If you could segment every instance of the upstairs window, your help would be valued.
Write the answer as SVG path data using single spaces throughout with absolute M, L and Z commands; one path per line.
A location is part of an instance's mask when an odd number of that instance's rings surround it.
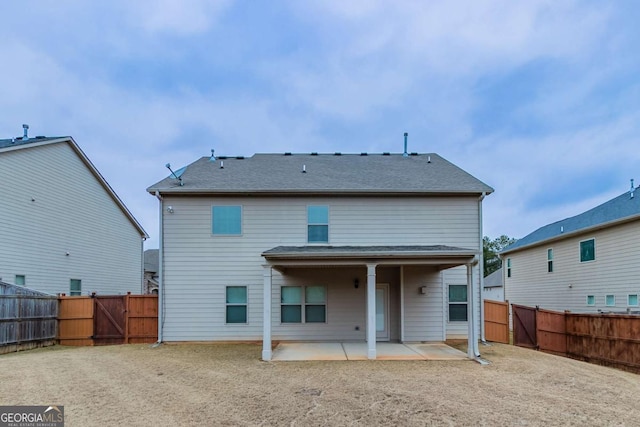
M 586 305 L 589 306 L 595 306 L 596 300 L 594 295 L 587 295 L 586 300 Z
M 82 291 L 81 286 L 81 280 L 79 279 L 70 279 L 70 291 L 69 295 L 72 296 L 80 296 Z
M 547 250 L 547 263 L 548 271 L 549 273 L 553 272 L 553 249 L 551 248 Z
M 507 277 L 510 278 L 511 276 L 511 258 L 507 258 L 506 262 L 507 264 Z
M 590 239 L 580 242 L 580 262 L 586 262 L 595 260 L 595 239 Z
M 315 206 L 308 206 L 308 243 L 328 243 L 329 211 L 328 206 L 323 206 L 317 205 Z
M 627 305 L 630 306 L 636 307 L 639 306 L 638 294 L 629 294 L 628 296 L 628 300 Z
M 608 306 L 615 306 L 615 295 L 610 294 L 605 296 L 605 305 Z
M 467 285 L 449 285 L 449 322 L 458 321 L 467 321 Z
M 242 231 L 242 206 L 212 206 L 212 235 L 233 236 L 241 235 Z
M 15 275 L 15 285 L 22 286 L 26 286 L 26 276 L 24 275 Z

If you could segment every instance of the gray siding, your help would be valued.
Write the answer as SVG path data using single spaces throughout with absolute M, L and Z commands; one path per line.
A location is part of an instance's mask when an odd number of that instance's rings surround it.
M 27 287 L 50 293 L 69 293 L 70 279 L 82 279 L 82 293 L 96 292 L 101 294 L 140 293 L 142 284 L 142 239 L 139 232 L 124 214 L 92 173 L 67 143 L 57 143 L 7 152 L 0 154 L 0 228 L 0 276 L 4 281 L 12 283 L 17 275 L 25 275 Z
M 253 340 L 262 338 L 262 307 L 263 259 L 261 253 L 276 246 L 302 246 L 307 244 L 307 205 L 329 205 L 329 245 L 446 245 L 476 249 L 479 245 L 478 214 L 478 199 L 474 197 L 407 198 L 285 197 L 166 197 L 163 204 L 173 206 L 174 213 L 164 213 L 164 282 L 166 314 L 163 339 L 170 341 L 227 340 Z M 273 279 L 273 339 L 363 340 L 365 335 L 366 268 L 354 269 L 339 268 L 309 270 L 287 269 L 285 276 L 274 270 Z M 280 325 L 279 288 L 287 284 L 324 284 L 328 288 L 327 325 Z M 211 209 L 213 205 L 239 205 L 243 207 L 242 236 L 211 236 Z M 224 325 L 225 287 L 230 285 L 249 286 L 249 321 L 247 325 Z M 378 267 L 378 283 L 390 283 L 390 318 L 391 340 L 400 338 L 399 303 L 400 287 L 399 268 L 389 269 Z M 439 284 L 439 306 L 431 309 L 439 316 L 439 323 L 418 327 L 426 340 L 442 340 L 442 288 Z M 353 278 L 360 277 L 360 289 L 354 289 Z M 427 272 L 430 281 L 434 273 Z M 405 304 L 409 297 L 405 289 Z M 438 331 L 430 330 L 434 324 Z
M 512 303 L 531 306 L 538 305 L 542 308 L 554 310 L 569 310 L 575 312 L 595 312 L 599 310 L 621 312 L 627 309 L 639 310 L 639 307 L 627 307 L 627 294 L 640 294 L 640 265 L 638 261 L 640 253 L 640 223 L 636 221 L 596 231 L 567 239 L 505 255 L 505 259 L 511 257 L 512 269 L 512 277 L 507 279 L 505 267 L 505 298 Z M 580 263 L 579 241 L 595 238 L 595 261 Z M 554 251 L 554 269 L 552 273 L 547 272 L 547 251 L 550 247 Z M 616 304 L 612 307 L 604 305 L 606 294 L 614 295 Z M 596 306 L 586 306 L 586 295 L 595 295 Z

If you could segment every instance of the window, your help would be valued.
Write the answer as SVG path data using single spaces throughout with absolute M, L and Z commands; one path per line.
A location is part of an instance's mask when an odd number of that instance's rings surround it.
M 328 231 L 329 217 L 328 206 L 308 206 L 308 243 L 328 243 Z
M 281 323 L 326 323 L 326 288 L 323 286 L 283 286 L 281 289 Z
M 26 286 L 26 279 L 25 275 L 15 275 L 15 285 L 22 286 Z
M 606 295 L 605 300 L 605 305 L 608 306 L 615 306 L 615 296 L 610 294 L 611 295 Z
M 70 296 L 77 296 L 81 295 L 81 280 L 79 279 L 70 279 Z
M 212 206 L 212 235 L 241 235 L 242 231 L 242 206 Z
M 467 285 L 449 285 L 449 321 L 467 321 Z
M 507 258 L 507 277 L 510 278 L 511 276 L 511 258 Z
M 233 323 L 247 324 L 247 286 L 226 286 L 226 323 L 230 324 Z
M 586 305 L 589 306 L 595 306 L 595 296 L 593 295 L 587 295 L 586 300 Z
M 628 300 L 627 305 L 630 306 L 637 306 L 639 305 L 638 294 L 629 294 L 628 296 Z
M 580 262 L 586 262 L 595 260 L 595 240 L 593 239 L 580 242 Z
M 551 248 L 547 250 L 547 261 L 548 271 L 549 273 L 553 272 L 553 249 Z

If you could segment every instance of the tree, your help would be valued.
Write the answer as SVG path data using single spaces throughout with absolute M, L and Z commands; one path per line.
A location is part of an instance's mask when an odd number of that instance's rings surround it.
M 486 236 L 483 237 L 483 247 L 484 269 L 484 275 L 485 277 L 501 268 L 502 266 L 502 262 L 498 254 L 503 249 L 517 241 L 517 239 L 509 237 L 505 235 L 502 235 L 492 240 Z

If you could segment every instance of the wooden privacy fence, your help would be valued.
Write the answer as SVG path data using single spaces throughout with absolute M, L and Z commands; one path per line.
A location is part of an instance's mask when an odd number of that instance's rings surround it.
M 55 344 L 56 340 L 56 330 L 58 310 L 57 297 L 26 289 L 15 285 L 0 283 L 0 354 Z
M 59 297 L 59 333 L 58 338 L 61 345 L 83 346 L 138 343 L 152 343 L 157 341 L 158 327 L 158 295 L 128 295 L 106 296 L 98 295 L 75 297 L 63 296 Z
M 640 373 L 640 316 L 608 314 L 581 314 L 568 312 L 556 312 L 512 304 L 514 344 L 551 353 Z
M 509 302 L 504 302 L 488 300 L 484 300 L 484 313 L 485 339 L 489 341 L 509 344 Z

